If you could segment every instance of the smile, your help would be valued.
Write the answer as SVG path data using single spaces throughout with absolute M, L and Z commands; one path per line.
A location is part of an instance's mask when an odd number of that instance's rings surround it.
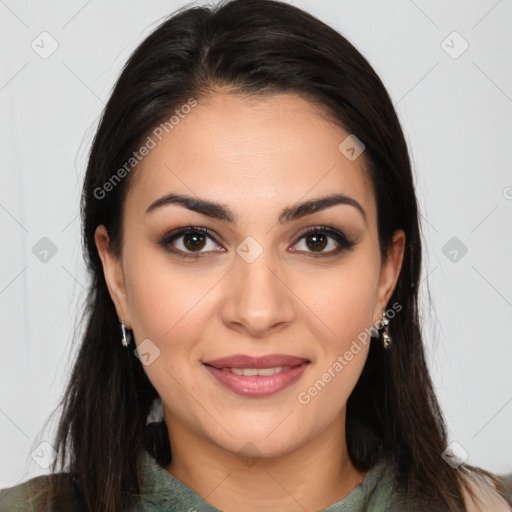
M 238 368 L 234 367 L 220 368 L 203 363 L 205 367 L 215 379 L 219 383 L 225 388 L 239 395 L 250 397 L 267 397 L 282 391 L 297 382 L 310 365 L 309 360 L 293 366 L 281 366 L 265 368 Z
M 253 368 L 222 368 L 223 371 L 230 371 L 238 375 L 251 376 L 258 375 L 262 375 L 267 376 L 285 371 L 291 368 L 286 366 L 284 367 L 262 368 L 261 369 Z

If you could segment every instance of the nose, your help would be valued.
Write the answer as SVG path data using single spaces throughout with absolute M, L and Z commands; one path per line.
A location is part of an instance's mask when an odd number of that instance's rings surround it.
M 223 323 L 230 328 L 253 337 L 265 337 L 292 322 L 295 312 L 293 305 L 293 293 L 283 274 L 265 253 L 251 263 L 247 263 L 243 258 L 235 257 L 234 267 L 228 275 L 228 279 L 225 284 L 226 294 L 223 302 L 221 315 Z

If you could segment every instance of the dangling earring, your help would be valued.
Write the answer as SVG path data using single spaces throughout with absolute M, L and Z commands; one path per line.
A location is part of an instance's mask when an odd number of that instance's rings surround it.
M 127 337 L 127 332 L 125 326 L 124 318 L 122 317 L 121 323 L 122 339 L 122 344 L 125 348 L 128 347 L 129 343 L 129 332 Z
M 389 319 L 387 316 L 385 311 L 383 311 L 382 316 L 382 331 L 383 345 L 385 349 L 389 349 L 391 347 L 392 343 L 391 336 L 390 338 L 388 329 L 389 323 Z

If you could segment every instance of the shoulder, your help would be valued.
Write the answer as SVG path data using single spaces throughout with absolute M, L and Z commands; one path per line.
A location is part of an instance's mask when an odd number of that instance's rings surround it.
M 39 476 L 20 484 L 0 490 L 0 512 L 15 511 L 24 511 L 37 510 L 37 502 L 42 490 L 47 486 L 47 477 L 43 476 Z
M 512 473 L 508 473 L 510 474 L 505 474 L 497 475 L 499 483 L 499 488 L 501 492 L 512 506 Z
M 468 478 L 467 481 L 475 496 L 474 500 L 465 489 L 463 493 L 465 503 L 467 508 L 467 512 L 512 512 L 512 507 L 498 492 L 494 486 L 488 482 L 480 478 Z
M 67 473 L 57 473 L 57 474 L 37 476 L 27 481 L 11 487 L 0 490 L 0 512 L 59 512 L 64 509 L 68 512 L 73 512 L 83 510 L 74 492 L 74 487 Z M 58 507 L 52 507 L 49 502 L 49 496 L 48 492 L 50 483 L 58 484 L 59 493 Z

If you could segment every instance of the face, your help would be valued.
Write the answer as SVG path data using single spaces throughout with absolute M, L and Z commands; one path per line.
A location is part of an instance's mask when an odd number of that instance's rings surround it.
M 202 101 L 176 124 L 138 165 L 124 205 L 122 254 L 118 260 L 110 251 L 104 226 L 97 228 L 96 239 L 112 299 L 146 358 L 144 369 L 162 399 L 171 440 L 180 430 L 235 454 L 244 447 L 269 457 L 283 454 L 313 441 L 330 428 L 343 428 L 346 402 L 364 367 L 370 343 L 358 343 L 360 350 L 349 359 L 344 357 L 360 334 L 377 322 L 386 307 L 397 280 L 403 255 L 404 232 L 397 232 L 389 258 L 383 263 L 379 251 L 375 196 L 363 166 L 364 155 L 349 160 L 337 147 L 349 134 L 329 123 L 312 104 L 296 96 L 282 94 L 260 99 L 218 93 Z M 261 361 L 260 368 L 286 367 L 273 375 L 241 375 L 204 364 L 236 354 L 257 358 L 278 354 L 289 359 Z M 346 199 L 301 209 L 296 205 L 337 195 Z M 219 368 L 239 366 L 255 370 L 250 361 L 217 362 Z M 189 197 L 188 205 L 172 200 L 169 195 Z

